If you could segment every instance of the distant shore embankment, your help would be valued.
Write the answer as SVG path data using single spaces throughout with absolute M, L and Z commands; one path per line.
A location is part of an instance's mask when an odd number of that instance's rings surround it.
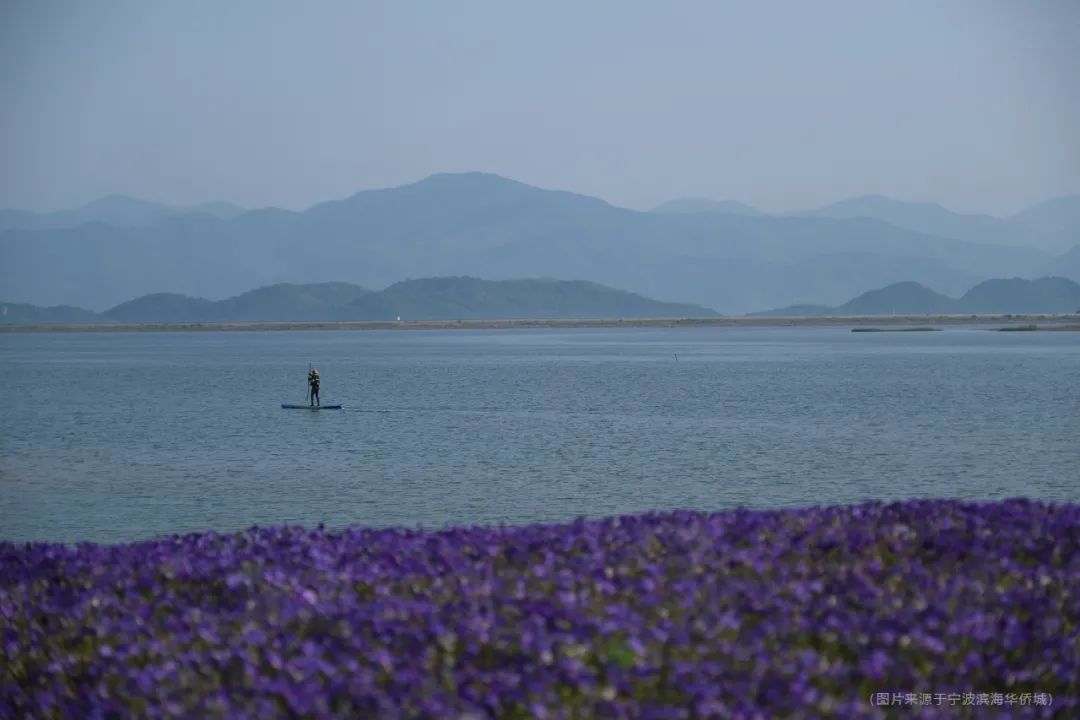
M 725 316 L 702 318 L 521 319 L 463 320 L 253 322 L 159 323 L 72 323 L 12 324 L 0 325 L 0 332 L 143 332 L 341 330 L 464 329 L 597 328 L 634 327 L 761 327 L 901 325 L 1026 325 L 1025 329 L 1046 330 L 1080 330 L 1080 317 L 1076 314 L 1062 315 L 1038 314 L 1034 315 L 935 315 L 770 317 Z

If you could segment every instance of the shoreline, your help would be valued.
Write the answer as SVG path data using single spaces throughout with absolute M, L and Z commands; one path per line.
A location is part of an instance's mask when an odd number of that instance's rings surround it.
M 1038 314 L 1034 315 L 941 315 L 756 317 L 746 316 L 727 316 L 695 318 L 523 319 L 485 320 L 356 321 L 316 321 L 278 322 L 264 321 L 169 323 L 64 323 L 10 324 L 0 325 L 0 333 L 141 332 L 285 331 L 300 330 L 379 330 L 589 328 L 646 327 L 788 327 L 835 326 L 962 325 L 1034 325 L 1034 331 L 1080 331 L 1080 314 L 1060 315 Z

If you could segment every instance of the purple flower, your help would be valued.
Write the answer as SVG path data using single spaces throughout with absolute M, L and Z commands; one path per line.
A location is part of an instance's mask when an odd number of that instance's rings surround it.
M 259 528 L 233 534 L 193 534 L 121 546 L 0 543 L 0 715 L 268 717 L 291 713 L 314 717 L 660 717 L 880 716 L 867 701 L 873 692 L 1051 693 L 1057 715 L 1080 715 L 1080 663 L 1075 640 L 1080 631 L 1080 506 L 1014 500 L 987 504 L 927 501 L 762 512 L 656 513 L 554 525 L 458 528 L 430 533 L 408 530 Z M 1014 715 L 1036 717 L 1046 709 L 1016 705 Z

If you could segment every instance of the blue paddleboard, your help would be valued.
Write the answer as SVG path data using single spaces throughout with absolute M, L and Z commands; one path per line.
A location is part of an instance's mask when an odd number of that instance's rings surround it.
M 328 410 L 341 410 L 343 405 L 339 404 L 316 406 L 296 404 L 281 404 L 282 409 L 298 409 L 319 410 L 323 409 Z

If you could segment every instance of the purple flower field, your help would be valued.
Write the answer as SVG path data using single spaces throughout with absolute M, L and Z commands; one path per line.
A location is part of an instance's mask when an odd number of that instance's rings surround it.
M 1012 500 L 985 504 L 927 501 L 777 511 L 673 512 L 553 525 L 424 531 L 355 529 L 336 532 L 281 528 L 189 535 L 119 546 L 0 543 L 0 717 L 209 717 L 477 718 L 1080 717 L 1080 506 Z

